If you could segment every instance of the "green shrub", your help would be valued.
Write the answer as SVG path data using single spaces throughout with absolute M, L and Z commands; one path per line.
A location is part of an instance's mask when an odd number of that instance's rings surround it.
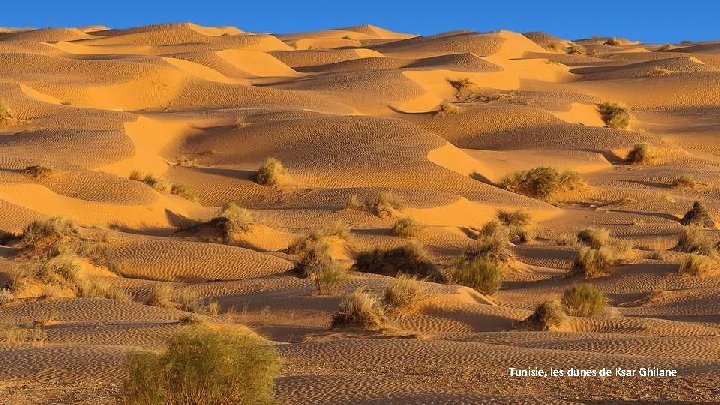
M 348 279 L 348 275 L 346 269 L 340 264 L 331 260 L 318 268 L 312 273 L 312 277 L 319 295 L 331 295 L 337 293 L 342 286 Z
M 570 275 L 579 274 L 587 278 L 594 277 L 608 273 L 613 265 L 615 263 L 610 249 L 606 247 L 602 247 L 598 249 L 582 246 L 579 250 L 573 265 Z
M 502 263 L 486 255 L 473 256 L 463 255 L 456 263 L 451 271 L 449 276 L 450 282 L 470 287 L 484 294 L 491 295 L 498 291 L 502 283 L 502 279 L 503 267 Z
M 384 294 L 383 301 L 389 312 L 395 315 L 402 315 L 411 313 L 417 310 L 426 293 L 421 283 L 414 277 L 405 275 L 401 275 L 391 284 L 387 287 Z
M 122 389 L 125 402 L 131 404 L 217 404 L 221 405 L 240 404 L 273 404 L 273 384 L 279 370 L 279 361 L 276 351 L 249 334 L 229 329 L 214 330 L 201 326 L 188 326 L 183 329 L 170 341 L 166 351 L 160 354 L 149 352 L 130 353 L 128 361 L 128 375 Z
M 523 323 L 537 329 L 552 331 L 560 331 L 565 329 L 568 321 L 568 318 L 562 305 L 559 300 L 551 300 L 540 303 L 534 311 Z
M 709 211 L 705 208 L 703 204 L 699 202 L 695 202 L 692 207 L 684 216 L 680 221 L 682 225 L 689 226 L 697 226 L 707 228 L 715 228 L 715 223 Z
M 630 150 L 626 158 L 626 161 L 631 164 L 640 165 L 654 165 L 658 163 L 660 156 L 658 150 L 654 147 L 648 144 L 637 144 Z
M 716 253 L 714 240 L 706 233 L 699 229 L 692 228 L 685 229 L 678 240 L 675 250 L 687 253 L 696 253 L 704 255 L 711 255 Z
M 210 222 L 216 224 L 220 227 L 225 243 L 230 243 L 234 240 L 234 236 L 238 233 L 244 233 L 250 231 L 254 222 L 251 213 L 247 210 L 238 206 L 234 203 L 227 204 L 218 211 Z
M 373 273 L 389 276 L 397 276 L 401 274 L 406 274 L 433 281 L 440 282 L 444 281 L 443 275 L 420 248 L 414 245 L 405 246 L 386 250 L 377 249 L 359 253 L 354 264 L 353 269 L 360 272 Z
M 281 181 L 285 173 L 285 170 L 281 162 L 275 158 L 268 158 L 260 167 L 256 175 L 256 181 L 258 184 L 271 186 L 278 185 Z
M 707 277 L 716 275 L 720 273 L 720 263 L 718 263 L 717 259 L 693 253 L 685 256 L 680 260 L 679 271 L 680 273 L 699 277 Z
M 598 110 L 605 125 L 610 128 L 621 129 L 626 129 L 629 125 L 631 119 L 629 107 L 616 103 L 605 102 L 598 105 Z
M 391 229 L 391 234 L 398 237 L 402 237 L 407 238 L 417 236 L 420 231 L 420 226 L 416 221 L 408 217 L 399 219 L 394 223 Z
M 567 313 L 573 316 L 586 317 L 590 317 L 598 315 L 604 310 L 607 302 L 603 292 L 588 284 L 579 284 L 566 289 L 562 297 L 561 301 L 564 308 Z
M 377 298 L 370 295 L 362 289 L 359 289 L 354 291 L 341 302 L 338 311 L 334 316 L 331 323 L 332 327 L 359 327 L 367 329 L 377 329 L 383 327 L 386 322 L 385 313 Z
M 544 200 L 551 200 L 562 196 L 564 193 L 580 191 L 587 187 L 586 183 L 576 172 L 570 171 L 559 172 L 558 170 L 548 167 L 539 167 L 529 170 L 516 172 L 506 177 L 500 182 L 500 186 L 505 189 L 513 192 Z

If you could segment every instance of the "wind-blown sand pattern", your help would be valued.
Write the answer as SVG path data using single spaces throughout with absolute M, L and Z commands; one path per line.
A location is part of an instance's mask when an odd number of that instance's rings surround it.
M 703 278 L 678 274 L 678 261 L 686 254 L 672 250 L 684 228 L 679 221 L 696 200 L 715 215 L 720 207 L 720 42 L 704 42 L 665 46 L 596 38 L 572 41 L 541 33 L 459 31 L 423 37 L 367 26 L 283 35 L 249 33 L 234 27 L 204 27 L 186 22 L 117 30 L 100 27 L 0 31 L 0 244 L 0 289 L 30 260 L 20 252 L 18 238 L 31 221 L 60 216 L 73 220 L 83 234 L 105 234 L 107 269 L 84 264 L 88 277 L 124 290 L 128 299 L 75 297 L 21 298 L 0 305 L 0 321 L 41 326 L 43 342 L 0 341 L 0 404 L 109 404 L 118 401 L 127 351 L 162 348 L 187 312 L 144 304 L 151 290 L 163 285 L 219 306 L 219 314 L 197 314 L 208 322 L 238 322 L 253 328 L 276 346 L 284 362 L 275 389 L 279 404 L 402 404 L 692 402 L 720 402 L 720 275 Z M 409 241 L 389 232 L 397 218 L 412 217 L 423 227 L 412 239 L 445 274 L 500 209 L 525 209 L 537 224 L 538 238 L 510 246 L 516 256 L 499 291 L 491 296 L 463 286 L 421 281 L 431 296 L 429 304 L 380 331 L 329 327 L 342 297 L 359 287 L 380 295 L 395 277 L 355 272 L 337 294 L 317 295 L 313 281 L 291 272 L 298 258 L 288 246 L 313 229 L 339 222 L 350 227 L 349 241 L 332 244 L 332 255 L 348 267 L 362 250 L 403 246 Z M 520 327 L 540 302 L 560 297 L 565 289 L 580 282 L 592 284 L 607 295 L 609 309 L 600 317 L 570 317 L 562 331 L 542 331 Z M 631 244 L 637 259 L 614 267 L 611 274 L 589 278 L 567 277 L 578 251 L 574 235 L 591 225 Z M 582 196 L 562 201 L 543 201 L 503 189 L 499 182 L 514 172 L 545 166 L 577 172 L 589 185 Z M 509 378 L 508 367 L 578 368 L 653 367 L 678 369 L 676 378 Z M 231 202 L 249 210 L 255 224 L 231 242 L 224 241 L 210 221 L 220 208 Z M 346 207 L 351 195 L 370 200 L 388 192 L 403 202 L 386 217 Z M 603 102 L 624 103 L 633 117 L 625 130 L 606 127 L 596 107 Z M 135 170 L 186 187 L 198 198 L 186 199 L 129 178 Z M 284 164 L 287 176 L 275 187 L 255 182 L 257 168 L 270 156 Z M 624 157 L 637 144 L 647 144 L 660 154 L 653 165 L 629 165 Z M 50 167 L 49 175 L 32 176 L 27 167 Z M 673 185 L 682 176 L 697 180 L 687 188 Z M 716 245 L 720 232 L 711 228 L 705 232 Z

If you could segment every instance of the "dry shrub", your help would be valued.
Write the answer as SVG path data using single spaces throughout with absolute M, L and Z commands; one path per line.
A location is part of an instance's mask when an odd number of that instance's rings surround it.
M 170 194 L 176 195 L 193 202 L 198 202 L 198 197 L 196 193 L 188 188 L 185 184 L 179 183 L 175 183 L 171 185 Z
M 386 323 L 385 312 L 378 299 L 362 289 L 357 289 L 347 296 L 340 304 L 338 312 L 334 315 L 331 323 L 332 327 L 358 327 L 366 329 L 377 329 L 383 327 Z
M 437 114 L 440 115 L 449 115 L 456 114 L 460 112 L 460 108 L 451 102 L 449 101 L 443 101 L 438 107 Z
M 566 171 L 562 172 L 550 167 L 539 167 L 529 170 L 516 172 L 504 178 L 500 183 L 500 187 L 513 192 L 548 201 L 563 197 L 567 193 L 575 193 L 581 191 L 587 187 L 586 183 L 575 171 Z
M 2 288 L 1 290 L 0 288 L 0 306 L 7 304 L 14 301 L 15 297 L 13 293 L 10 289 L 6 288 Z
M 12 344 L 23 343 L 42 344 L 47 338 L 47 334 L 40 325 L 26 326 L 17 324 L 12 319 L 4 318 L 0 320 L 0 343 Z
M 626 162 L 636 165 L 654 165 L 658 163 L 660 159 L 660 154 L 658 150 L 654 147 L 648 144 L 637 144 L 630 150 L 626 158 Z
M 238 206 L 234 203 L 230 203 L 223 206 L 209 222 L 210 225 L 215 225 L 220 228 L 223 237 L 224 243 L 230 243 L 234 241 L 234 238 L 237 233 L 244 233 L 250 231 L 254 222 L 251 213 L 247 210 Z
M 256 175 L 256 181 L 258 184 L 271 186 L 278 185 L 281 181 L 285 173 L 284 167 L 278 159 L 270 157 L 266 159 L 259 169 Z
M 334 237 L 345 240 L 349 239 L 350 233 L 350 228 L 346 225 L 340 221 L 336 221 L 319 228 L 317 228 L 312 230 L 309 237 L 314 240 L 319 240 L 330 237 Z
M 648 76 L 651 77 L 657 77 L 666 76 L 672 74 L 673 72 L 671 69 L 659 67 L 655 67 L 650 71 L 648 72 Z
M 167 193 L 171 191 L 172 187 L 170 183 L 165 180 L 159 178 L 152 174 L 153 173 L 144 174 L 137 170 L 135 170 L 130 173 L 129 180 L 139 181 L 149 186 L 157 191 L 161 193 Z
M 394 315 L 401 316 L 412 313 L 419 309 L 421 303 L 426 295 L 425 289 L 419 280 L 412 276 L 405 275 L 401 275 L 390 285 L 386 289 L 383 298 L 383 302 L 386 307 L 388 312 Z
M 424 251 L 415 245 L 409 245 L 386 250 L 376 249 L 369 251 L 359 253 L 353 266 L 353 269 L 360 272 L 373 273 L 389 276 L 397 276 L 401 274 L 413 275 L 419 278 L 426 279 L 437 282 L 443 282 L 444 278 L 442 274 L 430 260 Z
M 508 228 L 508 233 L 510 241 L 514 243 L 526 243 L 535 239 L 537 235 L 537 231 L 532 222 L 532 217 L 528 211 L 521 209 L 515 211 L 499 210 L 497 217 L 500 222 L 501 223 Z
M 392 217 L 396 210 L 402 209 L 402 204 L 398 201 L 396 197 L 390 193 L 383 192 L 378 194 L 376 200 L 370 204 L 370 207 L 373 211 L 376 216 L 383 218 L 388 217 Z
M 621 129 L 625 129 L 629 126 L 631 118 L 629 109 L 627 106 L 616 103 L 604 102 L 599 104 L 597 108 L 605 125 L 610 128 Z
M 485 256 L 497 262 L 508 263 L 514 259 L 514 254 L 510 247 L 509 233 L 506 228 L 502 227 L 497 221 L 491 221 L 484 226 L 480 231 L 474 246 L 465 253 L 465 256 L 472 257 Z
M 334 261 L 330 261 L 317 269 L 312 273 L 312 277 L 315 284 L 318 295 L 331 295 L 337 293 L 347 280 L 348 276 L 347 271 L 341 264 Z
M 7 105 L 2 102 L 0 102 L 0 123 L 4 122 L 11 121 L 14 119 L 14 115 L 12 111 Z
M 174 291 L 169 285 L 163 284 L 156 284 L 151 290 L 148 298 L 146 302 L 147 305 L 160 307 L 165 308 L 170 308 L 174 307 L 173 301 L 173 297 Z
M 471 88 L 475 86 L 475 84 L 468 78 L 462 78 L 458 79 L 448 79 L 448 83 L 459 93 L 463 93 L 462 92 Z
M 694 190 L 696 191 L 705 189 L 709 187 L 708 183 L 702 180 L 692 176 L 688 175 L 684 175 L 674 179 L 671 184 L 671 187 L 676 189 L 683 190 Z
M 616 38 L 610 38 L 603 43 L 604 45 L 613 46 L 617 46 L 621 45 L 620 41 Z
M 33 257 L 51 258 L 60 254 L 69 252 L 77 248 L 79 237 L 78 229 L 72 220 L 62 217 L 53 217 L 46 220 L 36 220 L 32 222 L 24 228 L 20 244 L 23 253 Z
M 95 280 L 87 280 L 81 279 L 76 287 L 76 295 L 80 297 L 91 298 L 103 298 L 123 301 L 127 301 L 131 300 L 131 296 L 124 290 L 113 285 L 107 281 Z
M 562 305 L 567 313 L 573 316 L 586 317 L 591 317 L 601 314 L 605 308 L 607 301 L 603 292 L 588 284 L 579 284 L 571 287 L 565 290 L 561 299 Z
M 559 300 L 552 300 L 539 303 L 534 311 L 523 323 L 531 328 L 550 331 L 560 331 L 565 329 L 568 321 L 568 317 L 562 305 Z
M 348 199 L 347 203 L 346 208 L 352 210 L 364 210 L 367 208 L 365 202 L 361 200 L 357 194 L 351 194 Z
M 616 239 L 611 237 L 609 231 L 605 229 L 591 227 L 580 231 L 577 236 L 578 242 L 584 245 L 580 248 L 572 269 L 570 275 L 579 274 L 587 278 L 607 274 L 614 265 L 630 262 L 635 258 L 635 254 L 633 250 L 630 242 Z
M 678 251 L 688 253 L 696 253 L 704 255 L 711 255 L 716 254 L 715 243 L 708 233 L 696 228 L 683 229 L 683 232 L 679 238 L 675 250 Z
M 679 264 L 679 273 L 703 278 L 704 277 L 714 276 L 720 273 L 720 264 L 716 258 L 693 253 L 682 258 Z
M 572 43 L 567 47 L 566 52 L 569 54 L 574 54 L 583 55 L 587 54 L 587 49 L 582 45 L 574 43 Z
M 573 275 L 580 274 L 586 278 L 595 277 L 601 275 L 607 274 L 610 270 L 614 263 L 614 259 L 609 248 L 605 247 L 597 249 L 584 246 L 579 249 L 579 250 L 571 271 L 568 275 Z
M 463 255 L 455 264 L 450 272 L 449 279 L 452 283 L 466 286 L 474 289 L 484 294 L 491 295 L 498 291 L 502 283 L 502 277 L 504 264 L 488 255 L 479 255 L 475 256 L 467 255 Z
M 419 233 L 421 228 L 418 222 L 411 218 L 407 217 L 396 220 L 391 229 L 391 234 L 395 236 L 400 237 L 408 238 L 417 236 Z
M 122 387 L 124 402 L 131 404 L 216 404 L 220 405 L 241 404 L 273 404 L 273 384 L 279 372 L 279 358 L 275 350 L 247 332 L 227 328 L 216 330 L 206 326 L 195 325 L 185 327 L 171 339 L 166 350 L 162 353 L 144 352 L 131 353 L 127 361 L 128 375 Z
M 309 235 L 296 241 L 289 249 L 289 253 L 300 256 L 294 270 L 301 277 L 314 277 L 321 272 L 325 272 L 323 276 L 329 281 L 335 276 L 340 277 L 336 264 L 331 255 L 331 238 L 346 240 L 349 236 L 349 228 L 340 222 L 336 222 L 327 226 L 313 230 Z
M 692 207 L 684 216 L 680 221 L 682 225 L 689 226 L 697 226 L 705 228 L 715 228 L 715 223 L 712 216 L 702 203 L 698 202 L 694 202 Z
M 49 167 L 41 165 L 34 165 L 28 167 L 23 170 L 23 174 L 32 178 L 36 180 L 40 180 L 48 177 L 52 175 L 53 169 Z
M 592 248 L 597 249 L 610 244 L 612 239 L 608 230 L 603 228 L 598 228 L 590 227 L 582 230 L 577 234 L 577 240 L 581 243 Z

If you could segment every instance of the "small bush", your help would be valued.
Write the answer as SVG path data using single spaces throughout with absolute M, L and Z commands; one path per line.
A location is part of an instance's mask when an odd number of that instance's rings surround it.
M 370 205 L 374 211 L 375 215 L 382 218 L 388 217 L 392 217 L 394 215 L 395 211 L 402 208 L 402 204 L 392 194 L 383 192 L 384 193 L 379 193 L 375 201 Z
M 377 329 L 383 327 L 386 322 L 384 310 L 377 299 L 361 289 L 357 289 L 344 299 L 341 303 L 338 311 L 334 316 L 331 323 L 332 327 L 347 327 L 351 326 L 369 329 Z
M 585 317 L 591 317 L 601 314 L 605 308 L 607 302 L 605 296 L 602 292 L 591 285 L 587 284 L 579 284 L 566 289 L 562 297 L 561 301 L 564 308 L 567 313 L 574 316 Z
M 366 209 L 366 204 L 359 198 L 357 194 L 351 194 L 348 199 L 347 205 L 346 208 L 352 210 L 362 210 Z
M 509 234 L 505 228 L 500 227 L 498 222 L 492 220 L 482 228 L 478 236 L 475 244 L 465 255 L 469 257 L 475 257 L 482 256 L 487 257 L 495 261 L 505 263 L 509 262 L 515 258 L 510 246 Z
M 448 83 L 459 93 L 476 85 L 468 78 L 461 78 L 459 79 L 448 79 Z
M 15 293 L 22 293 L 35 287 L 40 287 L 43 291 L 42 296 L 46 298 L 52 298 L 64 295 L 71 295 L 77 292 L 84 281 L 79 275 L 81 268 L 80 260 L 76 256 L 69 254 L 61 254 L 38 263 L 34 263 L 17 267 L 10 284 L 11 290 Z
M 621 129 L 625 129 L 629 126 L 631 118 L 629 107 L 616 103 L 605 102 L 598 105 L 598 110 L 605 125 L 610 128 Z
M 23 250 L 36 256 L 53 257 L 71 250 L 77 242 L 78 237 L 78 230 L 73 221 L 63 217 L 53 217 L 46 220 L 36 220 L 32 222 L 24 228 L 20 244 Z
M 170 192 L 171 194 L 179 196 L 190 201 L 196 202 L 198 201 L 198 197 L 196 193 L 188 188 L 186 185 L 180 183 L 172 184 Z
M 670 69 L 659 67 L 655 67 L 650 71 L 646 74 L 650 77 L 658 77 L 670 75 L 674 72 Z
M 613 46 L 617 46 L 621 45 L 620 41 L 616 38 L 610 38 L 603 43 L 604 45 Z
M 587 54 L 587 49 L 583 46 L 579 44 L 573 43 L 567 47 L 566 51 L 568 54 L 572 54 L 583 55 Z
M 452 283 L 463 285 L 474 289 L 484 294 L 491 295 L 498 291 L 502 283 L 502 276 L 503 270 L 502 263 L 486 255 L 474 256 L 463 255 L 456 263 L 450 273 L 449 278 Z
M 40 180 L 49 177 L 53 173 L 53 169 L 49 167 L 41 165 L 34 165 L 28 167 L 23 170 L 23 174 L 24 174 L 36 180 Z
M 629 152 L 626 158 L 626 162 L 636 165 L 654 165 L 658 163 L 660 158 L 660 155 L 656 148 L 648 144 L 638 144 L 633 147 Z
M 449 115 L 456 114 L 460 112 L 460 108 L 451 102 L 447 101 L 443 101 L 438 107 L 437 114 L 440 115 Z
M 709 187 L 709 184 L 695 177 L 687 175 L 685 175 L 674 179 L 671 184 L 671 187 L 676 189 L 683 190 L 702 190 Z
M 273 348 L 265 345 L 258 339 L 245 333 L 229 329 L 213 330 L 201 325 L 185 327 L 170 341 L 166 351 L 160 354 L 149 352 L 130 353 L 128 361 L 128 376 L 123 385 L 122 392 L 126 403 L 135 404 L 272 404 L 274 379 L 279 371 L 278 355 Z
M 259 167 L 256 177 L 256 181 L 258 184 L 271 186 L 278 185 L 281 181 L 285 173 L 285 170 L 281 162 L 275 158 L 269 158 Z
M 317 241 L 328 237 L 334 237 L 345 240 L 349 239 L 350 233 L 350 228 L 346 225 L 340 221 L 337 221 L 313 230 L 312 230 L 310 234 L 310 238 Z
M 316 286 L 317 292 L 320 295 L 331 295 L 337 293 L 342 286 L 347 281 L 348 275 L 346 269 L 338 263 L 333 261 L 330 261 L 313 272 L 312 277 Z
M 234 236 L 238 233 L 244 233 L 250 231 L 254 222 L 251 213 L 247 210 L 238 206 L 234 203 L 229 203 L 219 210 L 210 222 L 215 222 L 221 229 L 225 243 L 229 243 L 234 240 Z
M 425 292 L 421 283 L 414 277 L 405 275 L 401 275 L 389 286 L 385 290 L 383 301 L 389 312 L 395 315 L 399 315 L 411 313 L 418 309 L 419 305 L 425 296 Z
M 587 278 L 594 277 L 608 273 L 614 263 L 612 255 L 609 248 L 603 247 L 597 249 L 584 246 L 579 249 L 570 274 L 571 275 L 579 274 Z
M 389 276 L 397 276 L 401 274 L 413 275 L 413 276 L 438 282 L 443 282 L 444 278 L 442 274 L 421 249 L 414 245 L 405 246 L 386 250 L 375 249 L 371 251 L 361 252 L 357 257 L 353 269 L 360 272 L 374 273 Z
M 546 167 L 540 167 L 524 171 L 516 172 L 503 179 L 500 184 L 501 187 L 509 191 L 544 200 L 551 200 L 562 196 L 562 194 L 570 192 L 577 192 L 587 187 L 587 183 L 575 172 L 569 171 L 560 172 L 554 168 Z
M 80 297 L 91 298 L 103 298 L 124 301 L 129 301 L 131 298 L 127 292 L 107 282 L 95 280 L 81 280 L 76 287 L 76 295 Z
M 577 240 L 581 243 L 592 248 L 597 249 L 610 244 L 611 240 L 610 233 L 607 229 L 590 227 L 582 230 L 577 234 Z
M 47 334 L 42 327 L 34 326 L 30 327 L 17 324 L 12 319 L 0 319 L 0 343 L 14 344 L 21 343 L 31 343 L 36 344 L 44 342 L 47 338 Z
M 687 253 L 696 253 L 704 255 L 711 255 L 716 253 L 714 241 L 712 239 L 707 233 L 699 229 L 691 228 L 684 230 L 678 240 L 675 250 Z
M 714 276 L 720 273 L 720 263 L 718 263 L 717 259 L 697 254 L 689 254 L 682 258 L 679 265 L 679 272 L 683 274 L 700 277 Z
M 165 308 L 170 308 L 174 307 L 173 301 L 174 291 L 169 285 L 163 284 L 156 284 L 151 290 L 150 294 L 146 302 L 147 305 L 160 307 Z
M 10 121 L 14 119 L 14 115 L 12 111 L 8 106 L 1 102 L 0 103 L 0 122 Z
M 684 216 L 681 220 L 681 224 L 687 226 L 697 226 L 707 228 L 715 228 L 715 223 L 712 217 L 709 212 L 704 206 L 701 202 L 695 202 L 692 207 Z
M 0 288 L 0 306 L 7 304 L 15 300 L 15 296 L 11 290 L 6 288 L 2 288 L 1 290 Z
M 523 322 L 534 328 L 551 331 L 559 331 L 565 329 L 568 319 L 567 315 L 560 301 L 556 300 L 541 302 L 535 309 L 533 313 Z
M 130 173 L 129 178 L 130 180 L 137 181 L 142 181 L 145 176 L 138 170 L 134 170 Z
M 413 219 L 408 217 L 399 219 L 394 223 L 391 229 L 391 234 L 398 237 L 402 237 L 406 238 L 413 237 L 418 235 L 420 231 L 420 227 L 418 223 Z
M 520 210 L 512 211 L 500 210 L 497 217 L 500 222 L 508 228 L 508 233 L 510 241 L 514 243 L 526 243 L 536 238 L 537 231 L 533 225 L 530 213 L 521 209 Z

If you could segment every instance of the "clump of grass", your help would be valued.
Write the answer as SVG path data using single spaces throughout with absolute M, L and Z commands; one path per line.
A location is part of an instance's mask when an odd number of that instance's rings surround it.
M 201 299 L 196 295 L 187 291 L 176 290 L 172 286 L 165 284 L 156 284 L 151 290 L 149 296 L 145 302 L 147 305 L 165 308 L 172 308 L 187 312 L 197 313 L 206 311 L 206 308 Z
M 15 300 L 15 296 L 11 290 L 7 288 L 4 288 L 0 289 L 0 306 L 13 302 Z
M 279 184 L 285 174 L 285 170 L 283 164 L 278 159 L 270 157 L 272 158 L 267 158 L 257 171 L 256 178 L 256 183 L 263 185 L 274 186 Z
M 357 255 L 353 269 L 360 272 L 373 273 L 391 276 L 397 276 L 401 274 L 406 274 L 433 281 L 439 282 L 443 282 L 444 278 L 442 274 L 430 260 L 424 251 L 415 245 L 408 245 L 387 250 L 375 249 L 371 251 L 362 252 Z
M 0 102 L 0 123 L 10 121 L 14 119 L 14 114 L 12 110 L 5 104 L 2 102 Z
M 185 167 L 196 167 L 198 164 L 198 157 L 196 156 L 186 154 L 182 154 L 178 156 L 177 155 L 175 164 L 176 166 Z
M 151 289 L 150 294 L 146 302 L 147 305 L 165 308 L 170 308 L 174 307 L 173 300 L 173 296 L 174 292 L 172 288 L 168 285 L 164 284 L 157 284 Z
M 475 86 L 475 84 L 468 78 L 462 78 L 458 79 L 448 79 L 448 83 L 459 93 L 460 93 Z
M 682 258 L 679 264 L 679 272 L 682 274 L 700 277 L 705 277 L 714 276 L 720 273 L 720 265 L 716 258 L 709 257 L 694 253 Z
M 621 45 L 620 41 L 616 38 L 613 37 L 608 39 L 603 43 L 604 45 L 613 46 L 617 46 Z
M 456 106 L 456 105 L 449 101 L 443 101 L 438 107 L 437 114 L 440 115 L 449 115 L 456 114 L 460 112 L 460 107 Z
M 10 285 L 13 292 L 20 293 L 30 290 L 37 286 L 46 290 L 47 294 L 41 294 L 49 297 L 61 296 L 64 293 L 69 295 L 74 293 L 79 287 L 81 280 L 79 274 L 81 269 L 81 265 L 79 260 L 76 256 L 64 253 L 39 263 L 33 263 L 18 267 L 13 275 Z
M 227 328 L 217 330 L 201 325 L 186 326 L 171 339 L 166 350 L 162 353 L 146 352 L 137 352 L 129 354 L 127 364 L 128 372 L 122 388 L 122 394 L 126 403 L 139 404 L 143 403 L 150 404 L 268 404 L 273 402 L 273 390 L 274 380 L 279 372 L 279 359 L 276 351 L 249 333 Z
M 671 187 L 676 189 L 683 190 L 702 190 L 708 187 L 710 185 L 704 181 L 693 176 L 688 175 L 684 175 L 674 179 L 671 184 Z
M 347 270 L 339 263 L 331 260 L 312 273 L 312 277 L 315 284 L 318 295 L 331 295 L 337 293 L 346 281 L 348 278 Z
M 497 221 L 491 221 L 483 227 L 477 237 L 475 244 L 465 254 L 465 256 L 472 257 L 485 256 L 497 262 L 508 263 L 514 259 L 514 254 L 510 248 L 509 234 L 506 228 L 502 228 Z
M 637 144 L 629 151 L 626 158 L 626 162 L 631 164 L 638 165 L 654 165 L 658 163 L 660 159 L 660 154 L 656 148 L 648 144 Z
M 500 187 L 513 192 L 548 201 L 557 199 L 568 193 L 576 193 L 588 187 L 586 183 L 575 171 L 565 171 L 561 172 L 556 169 L 549 167 L 539 167 L 529 170 L 516 172 L 504 178 L 500 183 Z
M 605 125 L 610 128 L 621 129 L 625 129 L 629 126 L 631 118 L 630 114 L 630 110 L 627 106 L 617 103 L 604 102 L 598 105 L 598 111 Z
M 491 295 L 498 291 L 502 283 L 503 266 L 502 262 L 494 259 L 488 255 L 463 255 L 455 264 L 450 272 L 449 279 L 452 283 L 466 286 L 474 289 L 484 294 Z
M 389 193 L 384 192 L 378 194 L 376 200 L 369 205 L 377 216 L 383 218 L 392 217 L 396 211 L 402 208 L 402 204 L 399 202 L 395 196 Z
M 31 256 L 38 258 L 50 258 L 76 249 L 79 237 L 78 229 L 74 222 L 64 217 L 52 217 L 45 220 L 36 220 L 32 222 L 24 228 L 20 242 L 20 246 L 23 252 Z
M 176 195 L 193 202 L 198 202 L 198 195 L 184 184 L 180 183 L 175 183 L 171 185 L 170 194 Z
M 608 230 L 603 228 L 598 228 L 590 227 L 582 230 L 577 234 L 577 238 L 578 242 L 595 249 L 598 249 L 609 244 L 612 239 Z
M 14 344 L 19 343 L 23 343 L 42 344 L 48 336 L 41 326 L 27 326 L 18 324 L 11 319 L 3 318 L 0 321 L 0 343 Z
M 41 165 L 35 165 L 27 167 L 23 170 L 23 174 L 24 174 L 36 180 L 44 179 L 52 175 L 53 169 L 49 167 Z
M 219 210 L 210 222 L 211 224 L 215 224 L 220 228 L 224 242 L 227 243 L 231 243 L 235 240 L 235 236 L 239 233 L 245 233 L 250 231 L 254 223 L 252 215 L 248 210 L 240 207 L 234 203 L 228 203 Z
M 336 222 L 314 230 L 307 236 L 296 241 L 289 249 L 290 253 L 299 256 L 298 262 L 296 263 L 295 272 L 301 277 L 312 277 L 317 281 L 318 276 L 324 278 L 329 282 L 333 279 L 337 279 L 338 283 L 344 280 L 344 276 L 340 275 L 338 265 L 333 259 L 331 255 L 331 239 L 347 240 L 350 232 L 348 227 L 340 222 Z
M 650 71 L 648 72 L 648 76 L 651 77 L 657 77 L 666 76 L 672 74 L 673 72 L 671 69 L 659 67 L 655 67 Z
M 415 312 L 419 307 L 426 294 L 422 284 L 414 277 L 406 275 L 401 275 L 390 285 L 386 289 L 383 297 L 383 301 L 388 312 L 394 315 L 403 315 Z
M 618 259 L 612 250 L 608 247 L 594 248 L 583 246 L 579 250 L 574 262 L 572 269 L 569 275 L 574 275 L 579 274 L 587 278 L 603 275 L 608 273 L 613 265 L 618 264 Z
M 361 288 L 350 293 L 340 304 L 338 312 L 333 317 L 331 323 L 332 327 L 358 327 L 366 329 L 378 329 L 384 326 L 386 323 L 385 311 L 377 298 L 369 294 Z
M 569 54 L 586 55 L 587 53 L 587 49 L 582 45 L 574 43 L 572 43 L 567 47 L 566 52 Z
M 526 243 L 536 238 L 537 232 L 532 223 L 532 216 L 525 210 L 521 209 L 514 211 L 500 210 L 497 216 L 498 220 L 505 226 L 507 227 L 510 241 L 514 243 Z
M 351 194 L 348 199 L 347 203 L 346 208 L 352 210 L 358 210 L 358 211 L 366 209 L 366 205 L 365 202 L 360 199 L 357 194 Z
M 586 317 L 591 317 L 601 314 L 605 308 L 607 301 L 603 292 L 588 284 L 578 284 L 566 289 L 563 294 L 561 301 L 562 305 L 567 313 L 573 316 Z
M 541 330 L 554 331 L 560 331 L 565 329 L 568 321 L 568 317 L 562 305 L 559 300 L 550 300 L 538 304 L 534 311 L 523 323 L 533 328 L 537 328 Z
M 394 236 L 406 238 L 414 237 L 418 235 L 421 229 L 419 223 L 412 218 L 406 217 L 397 220 L 393 225 L 391 229 L 391 234 Z
M 700 229 L 694 228 L 684 229 L 678 240 L 675 250 L 678 251 L 688 253 L 696 253 L 704 255 L 712 255 L 716 253 L 715 244 L 711 237 Z
M 709 212 L 702 203 L 698 202 L 694 202 L 692 207 L 684 216 L 680 221 L 682 225 L 689 226 L 696 226 L 706 228 L 715 228 L 715 224 L 714 220 Z

